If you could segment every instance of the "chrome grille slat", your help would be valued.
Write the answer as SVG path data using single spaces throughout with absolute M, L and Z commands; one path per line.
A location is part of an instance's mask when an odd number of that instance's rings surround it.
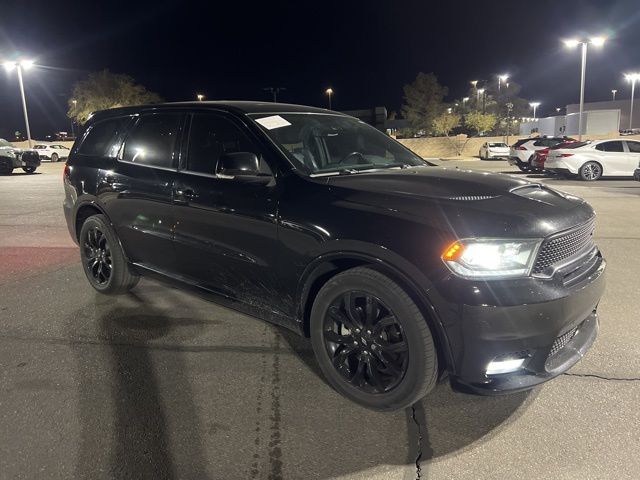
M 537 256 L 532 272 L 534 274 L 540 274 L 550 267 L 560 263 L 581 251 L 586 250 L 588 246 L 594 246 L 593 237 L 593 233 L 595 226 L 595 217 L 593 217 L 587 222 L 577 227 L 566 233 L 556 236 L 544 241 Z

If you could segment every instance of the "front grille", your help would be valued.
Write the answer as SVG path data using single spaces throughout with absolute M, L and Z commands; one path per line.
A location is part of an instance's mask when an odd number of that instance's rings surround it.
M 543 273 L 549 267 L 555 265 L 594 244 L 593 239 L 593 233 L 595 226 L 595 217 L 592 217 L 588 222 L 575 228 L 568 232 L 547 240 L 542 244 L 532 271 L 532 273 L 537 274 Z
M 566 345 L 575 335 L 578 329 L 577 325 L 562 335 L 557 337 L 553 344 L 550 352 L 548 358 L 553 356 L 566 346 Z

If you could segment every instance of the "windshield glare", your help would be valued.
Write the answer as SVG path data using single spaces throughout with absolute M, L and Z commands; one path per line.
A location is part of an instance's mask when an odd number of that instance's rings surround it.
M 272 114 L 256 114 L 251 116 L 262 129 L 288 156 L 294 165 L 309 173 L 314 174 L 407 166 L 424 166 L 428 165 L 425 161 L 380 131 L 354 118 L 327 114 L 291 113 Z

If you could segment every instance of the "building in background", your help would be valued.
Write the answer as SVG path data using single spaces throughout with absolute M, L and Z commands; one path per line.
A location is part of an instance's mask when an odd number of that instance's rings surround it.
M 369 124 L 382 131 L 386 131 L 387 115 L 387 111 L 385 107 L 373 107 L 375 108 L 357 110 L 343 111 L 340 112 L 357 118 Z
M 631 104 L 630 100 L 618 100 L 614 101 L 584 103 L 582 135 L 599 135 L 616 134 L 620 131 L 629 129 L 629 116 Z M 520 123 L 520 135 L 526 135 L 536 134 L 557 136 L 561 135 L 577 136 L 579 125 L 579 104 L 571 104 L 566 107 L 567 115 L 562 115 L 536 119 L 526 119 Z M 640 129 L 640 99 L 634 101 L 632 129 Z
M 591 102 L 584 104 L 584 111 L 588 111 L 591 112 L 596 111 L 619 110 L 619 128 L 615 130 L 634 128 L 640 128 L 640 99 L 634 100 L 633 113 L 633 125 L 629 128 L 629 117 L 631 104 L 630 99 L 622 99 L 613 101 Z M 579 114 L 579 104 L 571 104 L 566 106 L 566 111 L 567 115 L 575 114 Z

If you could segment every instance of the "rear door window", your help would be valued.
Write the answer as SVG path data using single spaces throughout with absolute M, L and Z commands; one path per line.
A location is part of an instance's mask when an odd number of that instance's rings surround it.
M 624 152 L 623 143 L 622 141 L 612 141 L 608 142 L 604 142 L 594 147 L 598 150 L 606 152 Z
M 78 154 L 90 156 L 102 156 L 115 157 L 117 154 L 117 148 L 116 141 L 123 132 L 131 117 L 120 117 L 104 120 L 96 123 L 90 126 L 78 150 Z
M 159 113 L 155 114 L 142 115 L 126 138 L 122 160 L 131 163 L 163 168 L 175 168 L 174 156 L 182 118 L 182 113 Z

